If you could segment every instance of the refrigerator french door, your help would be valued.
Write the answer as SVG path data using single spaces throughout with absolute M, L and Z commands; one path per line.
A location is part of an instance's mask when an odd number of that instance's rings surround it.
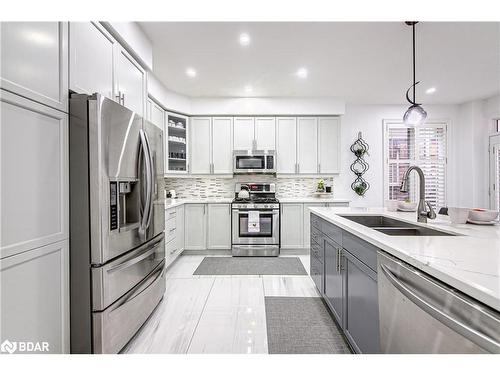
M 165 288 L 164 262 L 165 248 L 164 244 L 163 159 L 163 131 L 121 105 L 98 94 L 90 96 L 75 94 L 70 99 L 70 257 L 71 352 L 76 353 L 118 353 L 145 321 L 161 299 Z

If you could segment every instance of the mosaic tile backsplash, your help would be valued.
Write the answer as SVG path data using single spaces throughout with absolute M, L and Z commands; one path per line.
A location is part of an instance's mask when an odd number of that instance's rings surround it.
M 185 199 L 226 198 L 234 198 L 234 186 L 236 182 L 272 182 L 276 183 L 277 193 L 277 198 L 310 197 L 316 189 L 319 178 L 293 178 L 266 176 L 264 175 L 255 177 L 239 176 L 232 178 L 218 178 L 214 177 L 200 178 L 165 178 L 165 187 L 166 191 L 175 190 L 178 198 Z M 332 186 L 332 191 L 334 191 L 333 179 L 329 178 L 324 178 L 326 185 Z

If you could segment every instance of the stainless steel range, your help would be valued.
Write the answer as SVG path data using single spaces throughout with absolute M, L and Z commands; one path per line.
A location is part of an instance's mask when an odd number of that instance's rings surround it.
M 237 183 L 235 186 L 235 197 L 232 203 L 232 252 L 233 256 L 278 256 L 280 251 L 280 207 L 278 199 L 276 197 L 276 187 L 274 183 Z

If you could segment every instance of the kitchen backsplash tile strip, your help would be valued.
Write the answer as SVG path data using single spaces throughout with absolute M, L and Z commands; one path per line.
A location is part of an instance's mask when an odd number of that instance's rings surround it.
M 263 176 L 238 176 L 234 178 L 218 178 L 214 177 L 198 178 L 165 178 L 165 185 L 166 191 L 175 190 L 178 198 L 185 199 L 230 198 L 234 197 L 234 184 L 237 182 L 272 182 L 276 183 L 278 199 L 279 198 L 310 197 L 316 189 L 319 178 L 286 178 L 282 177 L 278 178 L 275 177 L 262 175 Z M 333 190 L 332 179 L 325 178 L 325 182 L 331 185 Z

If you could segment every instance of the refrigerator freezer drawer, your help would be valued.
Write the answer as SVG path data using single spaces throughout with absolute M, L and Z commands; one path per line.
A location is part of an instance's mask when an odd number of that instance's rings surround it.
M 102 312 L 93 313 L 93 352 L 100 354 L 114 354 L 119 352 L 127 343 L 144 323 L 158 304 L 163 296 L 166 287 L 165 274 L 165 264 L 163 261 L 151 274 L 132 290 L 113 304 L 109 308 Z
M 93 300 L 93 311 L 101 311 L 111 304 L 130 290 L 159 265 L 165 257 L 165 249 L 164 236 L 162 234 L 149 242 L 103 266 L 92 268 Z

